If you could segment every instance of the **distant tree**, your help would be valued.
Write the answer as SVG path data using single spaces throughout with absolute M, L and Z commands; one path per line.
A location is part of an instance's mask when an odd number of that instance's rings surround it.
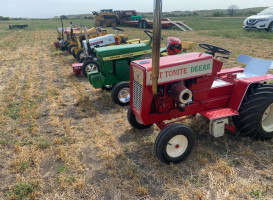
M 11 20 L 9 19 L 11 18 L 7 17 L 0 16 L 0 21 L 6 21 Z
M 214 14 L 213 12 L 213 17 L 223 17 L 224 16 L 223 12 L 215 12 Z
M 194 12 L 193 14 L 194 16 L 198 16 L 200 15 L 196 12 Z
M 231 17 L 235 16 L 235 12 L 240 8 L 236 5 L 230 5 L 227 10 L 229 16 Z
M 61 18 L 63 19 L 67 19 L 69 18 L 65 15 L 61 15 Z

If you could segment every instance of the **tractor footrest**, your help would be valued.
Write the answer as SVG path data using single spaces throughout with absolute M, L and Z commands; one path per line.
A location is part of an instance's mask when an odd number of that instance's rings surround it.
M 239 115 L 240 114 L 236 111 L 230 108 L 219 108 L 217 109 L 216 109 L 205 111 L 200 112 L 200 114 L 207 118 L 207 119 L 212 120 L 223 118 L 225 118 L 231 116 Z
M 83 63 L 76 63 L 72 64 L 73 71 L 76 75 L 80 75 L 82 70 L 82 67 Z

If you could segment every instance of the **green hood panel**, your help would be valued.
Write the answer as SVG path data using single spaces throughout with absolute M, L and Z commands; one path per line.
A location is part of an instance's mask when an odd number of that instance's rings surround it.
M 133 44 L 119 45 L 111 46 L 96 48 L 95 51 L 99 57 L 100 58 L 106 57 L 113 56 L 117 55 L 122 54 L 134 53 L 139 51 L 150 50 L 151 48 L 152 47 L 145 43 L 141 43 L 137 44 Z

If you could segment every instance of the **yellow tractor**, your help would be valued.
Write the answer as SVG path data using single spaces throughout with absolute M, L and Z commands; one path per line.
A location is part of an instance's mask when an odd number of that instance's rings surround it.
M 84 57 L 86 56 L 84 51 L 83 42 L 87 37 L 90 39 L 96 38 L 94 37 L 90 37 L 90 35 L 85 27 L 84 29 L 84 33 L 81 28 L 81 35 L 80 36 L 78 35 L 74 37 L 77 38 L 77 46 L 72 49 L 72 55 L 80 62 L 82 62 Z M 106 46 L 118 45 L 122 44 L 135 43 L 139 43 L 140 41 L 140 39 L 127 40 L 129 39 L 129 38 L 127 34 L 123 34 L 119 32 L 124 32 L 124 30 L 119 28 L 113 27 L 113 28 L 116 32 L 116 34 L 112 34 L 113 36 L 113 43 L 106 44 L 108 45 Z M 95 29 L 105 32 L 104 36 L 109 34 L 106 34 L 106 30 L 103 29 L 99 27 Z M 99 44 L 101 45 L 95 44 L 95 46 L 105 46 L 102 44 L 103 42 Z M 96 37 L 98 38 L 98 41 L 100 41 L 101 37 L 99 37 L 104 35 L 101 35 Z M 85 34 L 84 37 L 82 34 Z M 147 42 L 146 40 L 143 42 Z M 89 34 L 89 38 L 88 35 L 88 33 Z M 94 40 L 89 40 L 92 41 Z
M 75 45 L 74 43 L 70 45 L 71 54 L 77 59 L 80 60 L 81 56 L 82 55 L 84 51 L 82 47 L 82 41 L 85 40 L 86 40 L 86 36 L 84 32 L 82 30 L 82 26 L 80 26 L 80 31 L 75 32 L 75 30 L 73 34 L 73 38 L 75 41 Z M 90 39 L 102 36 L 107 35 L 107 31 L 99 27 L 95 28 L 96 27 L 93 27 L 87 30 L 87 37 Z
M 119 22 L 119 15 L 111 9 L 105 9 L 98 12 L 94 11 L 92 12 L 95 18 L 95 26 L 108 27 L 116 27 Z

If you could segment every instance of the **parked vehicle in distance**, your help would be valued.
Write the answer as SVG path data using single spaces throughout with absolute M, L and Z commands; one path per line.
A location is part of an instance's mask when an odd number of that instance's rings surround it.
M 265 30 L 269 32 L 273 32 L 273 7 L 268 7 L 270 8 L 267 8 L 256 15 L 253 15 L 245 19 L 243 23 L 243 28 L 246 30 Z

